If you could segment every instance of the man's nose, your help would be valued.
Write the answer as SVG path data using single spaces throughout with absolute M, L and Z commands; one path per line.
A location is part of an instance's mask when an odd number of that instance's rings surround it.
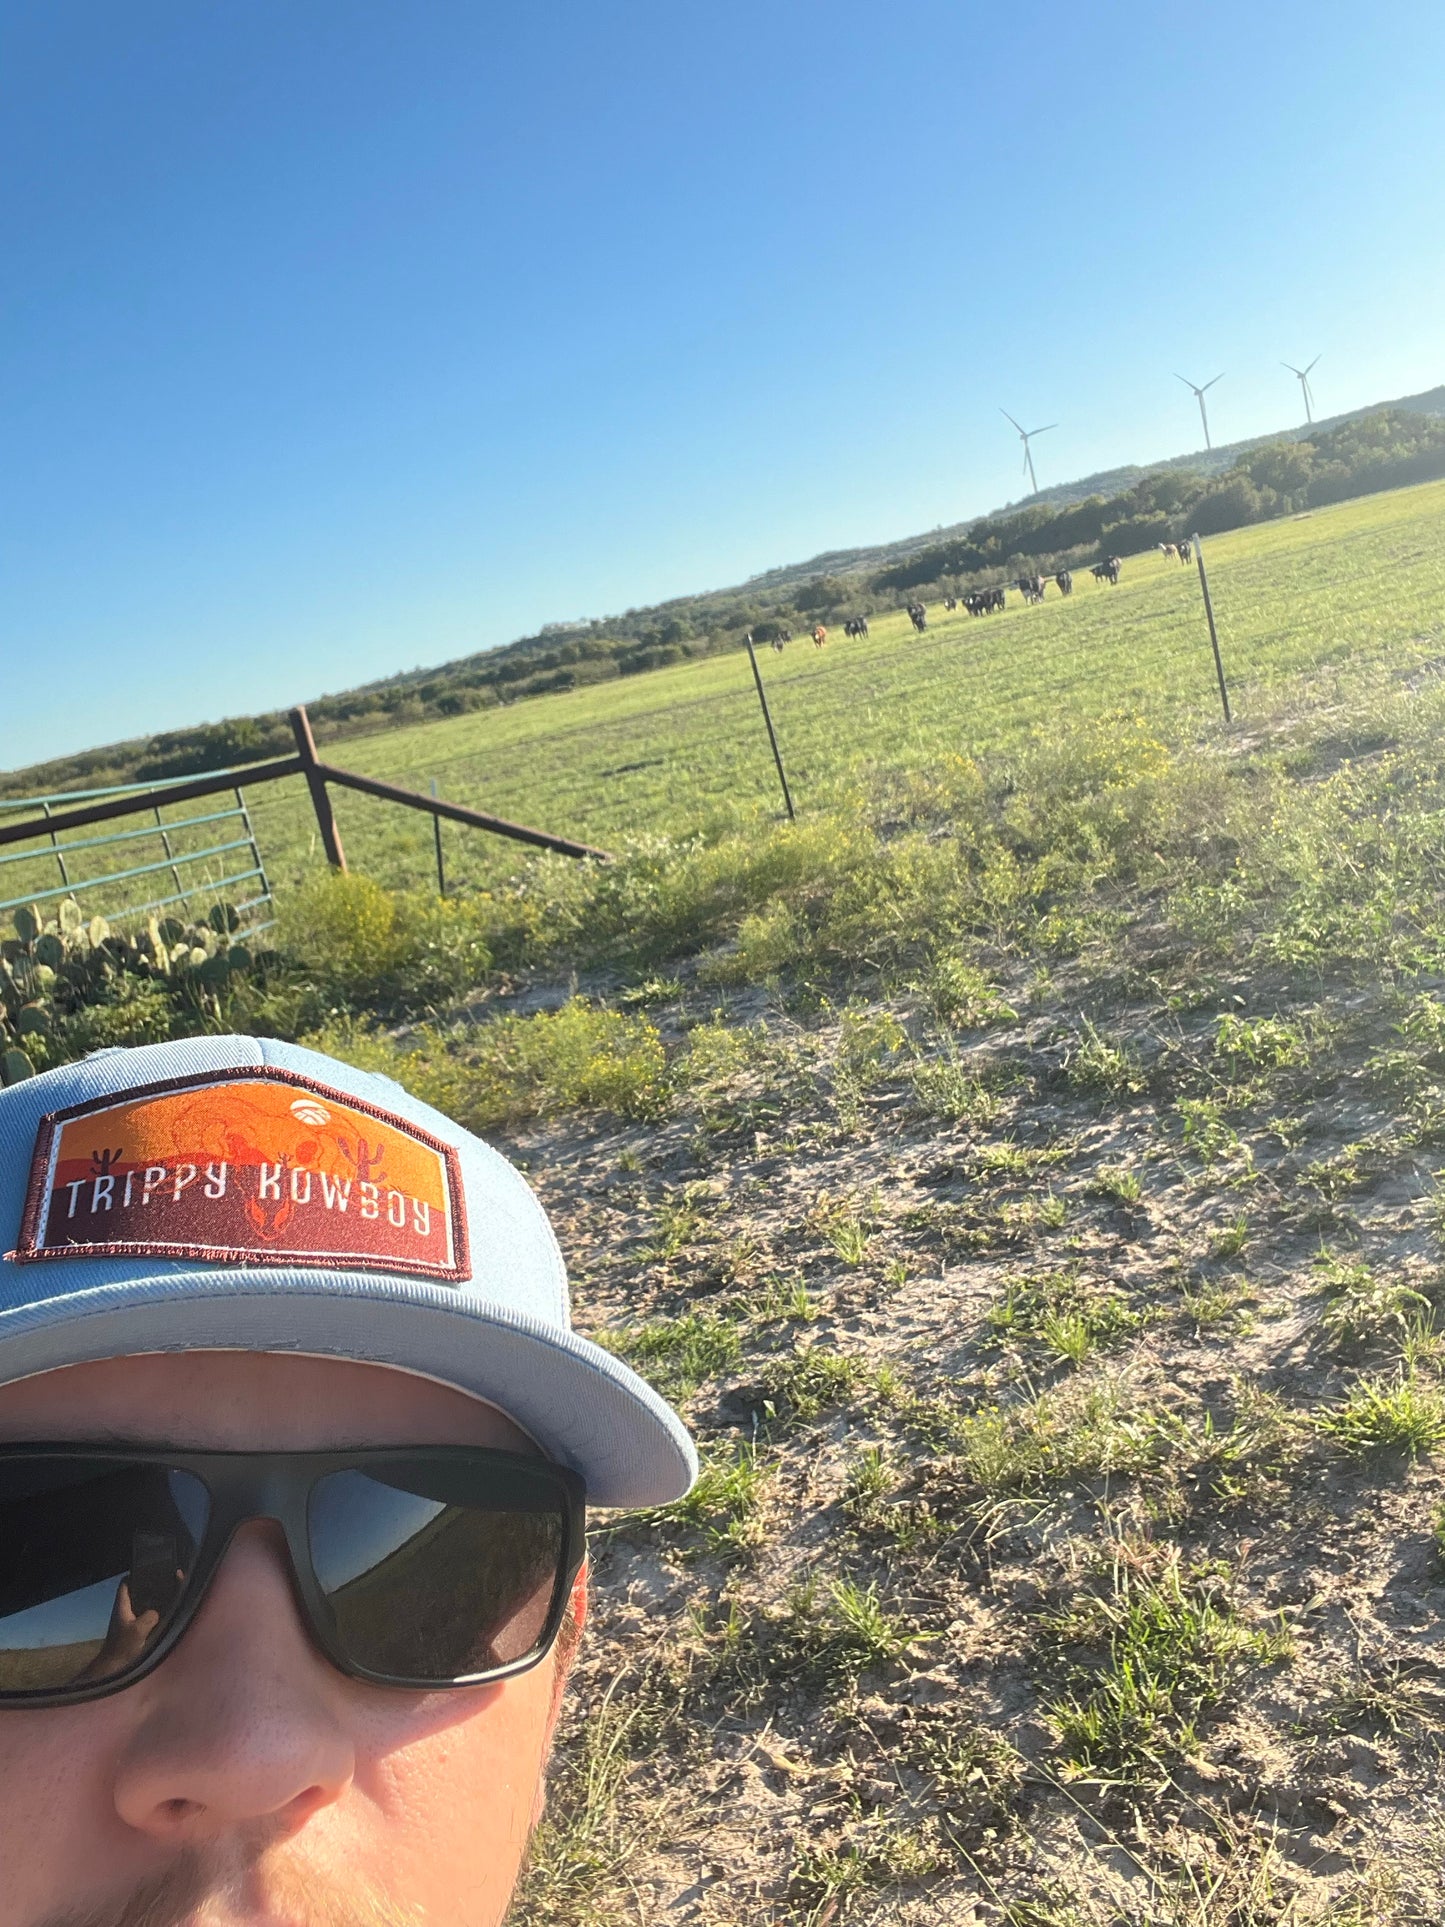
M 294 1834 L 316 1812 L 341 1797 L 355 1774 L 355 1752 L 345 1715 L 345 1683 L 313 1646 L 299 1616 L 285 1563 L 284 1545 L 276 1527 L 257 1522 L 244 1526 L 229 1548 L 197 1617 L 167 1660 L 132 1692 L 144 1693 L 147 1704 L 115 1771 L 114 1801 L 121 1820 L 139 1832 L 178 1845 L 210 1840 L 263 1821 L 272 1838 Z

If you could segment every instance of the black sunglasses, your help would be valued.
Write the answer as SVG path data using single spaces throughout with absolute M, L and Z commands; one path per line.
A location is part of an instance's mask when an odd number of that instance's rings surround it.
M 527 1670 L 551 1649 L 585 1552 L 584 1487 L 577 1474 L 544 1460 L 491 1449 L 458 1447 L 371 1448 L 317 1452 L 197 1452 L 68 1444 L 0 1447 L 0 1705 L 53 1706 L 99 1698 L 125 1688 L 155 1668 L 184 1635 L 238 1527 L 255 1518 L 274 1520 L 285 1535 L 296 1597 L 318 1647 L 342 1673 L 372 1683 L 424 1691 L 485 1683 Z

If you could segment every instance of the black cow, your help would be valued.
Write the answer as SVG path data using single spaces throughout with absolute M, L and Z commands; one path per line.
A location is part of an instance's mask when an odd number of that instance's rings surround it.
M 1017 587 L 1028 603 L 1032 604 L 1041 603 L 1044 598 L 1044 578 L 1038 574 L 1018 577 Z
M 1091 572 L 1096 581 L 1102 582 L 1107 581 L 1113 586 L 1117 586 L 1120 579 L 1121 561 L 1118 556 L 1110 556 L 1100 563 L 1093 566 Z
M 1178 552 L 1179 560 L 1184 564 L 1189 564 L 1193 558 L 1193 550 L 1192 541 L 1183 538 L 1178 545 Z
M 1063 570 L 1056 573 L 1055 580 L 1061 594 L 1066 597 L 1072 594 L 1073 580 L 1071 572 L 1067 570 Z

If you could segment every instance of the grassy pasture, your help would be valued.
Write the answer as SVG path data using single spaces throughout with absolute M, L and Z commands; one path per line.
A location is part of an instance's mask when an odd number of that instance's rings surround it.
M 1166 729 L 1212 728 L 1219 712 L 1196 572 L 1155 555 L 1127 559 L 1117 590 L 1081 574 L 1067 603 L 1051 586 L 1046 604 L 980 620 L 932 607 L 928 635 L 915 639 L 903 613 L 874 620 L 870 639 L 853 643 L 834 630 L 823 652 L 796 637 L 781 656 L 764 649 L 763 670 L 800 811 L 835 805 L 868 769 L 906 767 L 951 752 L 985 754 L 1007 749 L 1041 727 L 1125 708 Z M 436 777 L 446 797 L 606 846 L 630 836 L 715 830 L 778 810 L 776 784 L 745 657 L 735 654 L 345 744 L 336 756 L 359 770 L 422 790 Z M 1405 667 L 1435 654 L 1445 613 L 1445 482 L 1371 498 L 1211 540 L 1207 561 L 1238 718 L 1245 726 L 1303 675 L 1326 686 L 1343 670 Z M 336 802 L 351 860 L 388 884 L 423 883 L 433 874 L 430 822 L 345 793 Z M 264 852 L 283 883 L 317 855 L 308 804 L 298 784 L 253 797 Z M 482 881 L 516 865 L 515 847 L 448 827 L 448 868 L 458 880 Z
M 874 771 L 912 767 L 951 753 L 986 755 L 1009 749 L 1038 730 L 1124 709 L 1171 733 L 1213 728 L 1219 712 L 1196 572 L 1153 554 L 1128 559 L 1117 590 L 1080 573 L 1067 603 L 1051 586 L 1046 604 L 980 620 L 932 606 L 928 635 L 915 638 L 904 613 L 874 619 L 868 641 L 849 641 L 835 628 L 823 652 L 798 637 L 782 655 L 762 651 L 763 670 L 800 811 L 834 808 Z M 733 654 L 342 744 L 335 756 L 358 770 L 425 791 L 434 777 L 448 798 L 609 847 L 630 837 L 720 832 L 777 812 L 776 783 L 745 658 Z M 1338 676 L 1405 669 L 1436 651 L 1445 600 L 1445 482 L 1364 499 L 1210 540 L 1207 559 L 1238 720 L 1246 727 L 1307 677 L 1326 697 Z M 343 792 L 334 799 L 351 862 L 390 886 L 426 885 L 434 873 L 430 820 Z M 251 791 L 252 816 L 273 881 L 284 888 L 321 860 L 308 798 L 299 781 Z M 519 847 L 450 826 L 444 830 L 450 879 L 485 884 L 517 868 Z M 162 854 L 152 839 L 79 856 L 73 873 L 95 877 Z M 53 858 L 41 857 L 0 869 L 6 898 L 58 882 Z M 228 825 L 174 834 L 178 854 L 237 835 Z M 194 872 L 215 880 L 246 866 L 234 852 Z M 162 812 L 173 820 L 217 805 Z

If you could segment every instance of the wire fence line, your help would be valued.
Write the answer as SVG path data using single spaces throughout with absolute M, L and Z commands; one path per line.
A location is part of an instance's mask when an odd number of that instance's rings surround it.
M 304 706 L 290 712 L 297 753 L 236 768 L 165 780 L 21 798 L 0 798 L 0 891 L 0 914 L 87 895 L 89 907 L 115 923 L 181 906 L 194 919 L 198 903 L 223 907 L 232 926 L 254 935 L 274 924 L 273 895 L 243 784 L 251 788 L 303 776 L 329 865 L 342 873 L 348 868 L 330 791 L 336 788 L 443 820 L 582 860 L 608 860 L 605 850 L 441 798 L 433 781 L 430 796 L 320 760 Z M 153 824 L 78 836 L 70 833 L 146 814 Z M 175 810 L 201 801 L 206 805 L 199 814 L 175 815 Z M 229 793 L 235 805 L 216 809 L 211 800 Z M 439 826 L 435 834 L 440 885 L 442 881 Z M 149 841 L 145 862 L 128 861 Z M 5 820 L 5 813 L 26 812 L 28 820 Z M 249 890 L 238 902 L 222 893 Z

